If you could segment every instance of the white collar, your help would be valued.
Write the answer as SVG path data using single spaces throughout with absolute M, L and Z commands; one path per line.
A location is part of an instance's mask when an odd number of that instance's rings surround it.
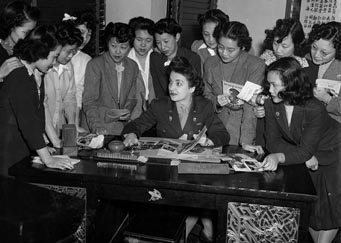
M 209 47 L 203 42 L 203 44 L 198 48 L 199 50 L 202 49 L 207 49 L 207 50 L 210 54 L 211 56 L 215 56 L 216 54 L 216 53 L 213 49 Z

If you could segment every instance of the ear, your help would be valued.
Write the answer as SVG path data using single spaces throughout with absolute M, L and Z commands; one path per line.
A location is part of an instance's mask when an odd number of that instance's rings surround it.
M 178 42 L 181 36 L 180 33 L 177 33 L 175 37 L 176 42 Z
M 195 91 L 196 87 L 191 87 L 189 90 L 191 94 L 192 92 L 192 95 Z

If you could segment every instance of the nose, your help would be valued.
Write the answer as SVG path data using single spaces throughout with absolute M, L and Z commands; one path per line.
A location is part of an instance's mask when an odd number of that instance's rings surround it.
M 114 53 L 117 55 L 121 54 L 120 53 L 120 48 L 115 48 Z
M 208 39 L 210 43 L 211 43 L 215 41 L 215 39 L 211 34 Z
M 146 41 L 144 40 L 142 40 L 141 45 L 143 47 L 147 46 L 146 45 Z
M 168 86 L 170 87 L 168 87 L 169 91 L 175 90 L 174 89 L 174 87 L 173 82 L 170 82 Z
M 161 46 L 161 50 L 165 50 L 166 49 L 166 45 L 163 43 L 161 43 L 160 46 Z

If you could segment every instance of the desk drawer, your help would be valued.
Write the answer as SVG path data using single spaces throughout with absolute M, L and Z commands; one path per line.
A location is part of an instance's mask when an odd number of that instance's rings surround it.
M 159 188 L 137 187 L 122 185 L 123 186 L 115 185 L 99 185 L 97 194 L 100 198 L 114 200 L 132 201 L 145 203 L 149 203 L 179 206 L 183 206 L 203 208 L 214 209 L 215 207 L 215 195 L 213 194 L 210 196 L 209 194 L 194 192 L 174 190 Z

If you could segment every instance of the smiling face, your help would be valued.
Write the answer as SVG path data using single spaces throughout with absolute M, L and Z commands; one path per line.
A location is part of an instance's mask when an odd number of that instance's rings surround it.
M 36 67 L 40 72 L 45 73 L 52 67 L 61 51 L 62 47 L 61 45 L 58 45 L 55 50 L 49 52 L 49 54 L 47 58 L 45 59 L 39 59 L 36 63 Z
M 122 61 L 128 54 L 130 50 L 130 48 L 129 41 L 122 43 L 117 42 L 116 37 L 113 37 L 109 40 L 108 45 L 108 50 L 111 57 L 114 62 L 118 64 L 122 62 Z
M 213 35 L 215 28 L 217 25 L 217 23 L 211 22 L 207 22 L 203 24 L 202 30 L 202 34 L 205 44 L 210 48 L 215 49 L 217 47 L 217 43 L 216 40 Z
M 78 49 L 76 44 L 72 45 L 67 44 L 63 46 L 59 55 L 57 58 L 57 62 L 61 64 L 66 65 L 77 52 Z
M 277 43 L 277 42 L 279 39 L 279 37 L 275 37 L 274 39 L 273 46 L 274 53 L 278 59 L 285 57 L 289 57 L 294 55 L 294 49 L 295 49 L 293 41 L 291 34 L 290 34 L 284 38 L 283 39 L 281 43 Z
M 172 101 L 177 102 L 186 103 L 190 103 L 192 95 L 195 90 L 195 87 L 190 87 L 187 78 L 181 74 L 172 71 L 170 75 L 169 85 L 168 85 L 170 97 Z
M 237 41 L 229 38 L 224 37 L 220 37 L 218 41 L 218 43 L 217 47 L 219 55 L 221 59 L 224 63 L 228 63 L 235 62 L 238 58 L 242 51 L 242 50 L 238 45 Z
M 267 75 L 267 81 L 269 84 L 269 91 L 272 99 L 274 103 L 279 103 L 283 101 L 284 100 L 277 96 L 279 92 L 285 90 L 285 88 L 283 85 L 283 83 L 280 77 L 280 75 L 278 71 L 269 71 Z
M 320 39 L 312 43 L 311 48 L 311 55 L 313 62 L 317 65 L 321 65 L 329 62 L 335 59 L 336 50 L 333 43 L 329 40 Z
M 17 43 L 19 39 L 24 39 L 35 27 L 37 22 L 32 20 L 29 20 L 26 22 L 21 26 L 17 26 L 12 29 L 9 37 L 13 44 Z
M 176 34 L 176 36 L 166 33 L 160 34 L 156 33 L 155 36 L 156 44 L 161 53 L 162 53 L 167 56 L 168 60 L 172 60 L 176 55 L 177 49 L 177 41 L 179 40 L 180 36 L 180 34 Z
M 153 40 L 154 40 L 153 36 L 149 34 L 147 30 L 141 30 L 141 29 L 135 31 L 134 47 L 136 54 L 142 57 L 145 57 L 151 49 L 153 46 Z

